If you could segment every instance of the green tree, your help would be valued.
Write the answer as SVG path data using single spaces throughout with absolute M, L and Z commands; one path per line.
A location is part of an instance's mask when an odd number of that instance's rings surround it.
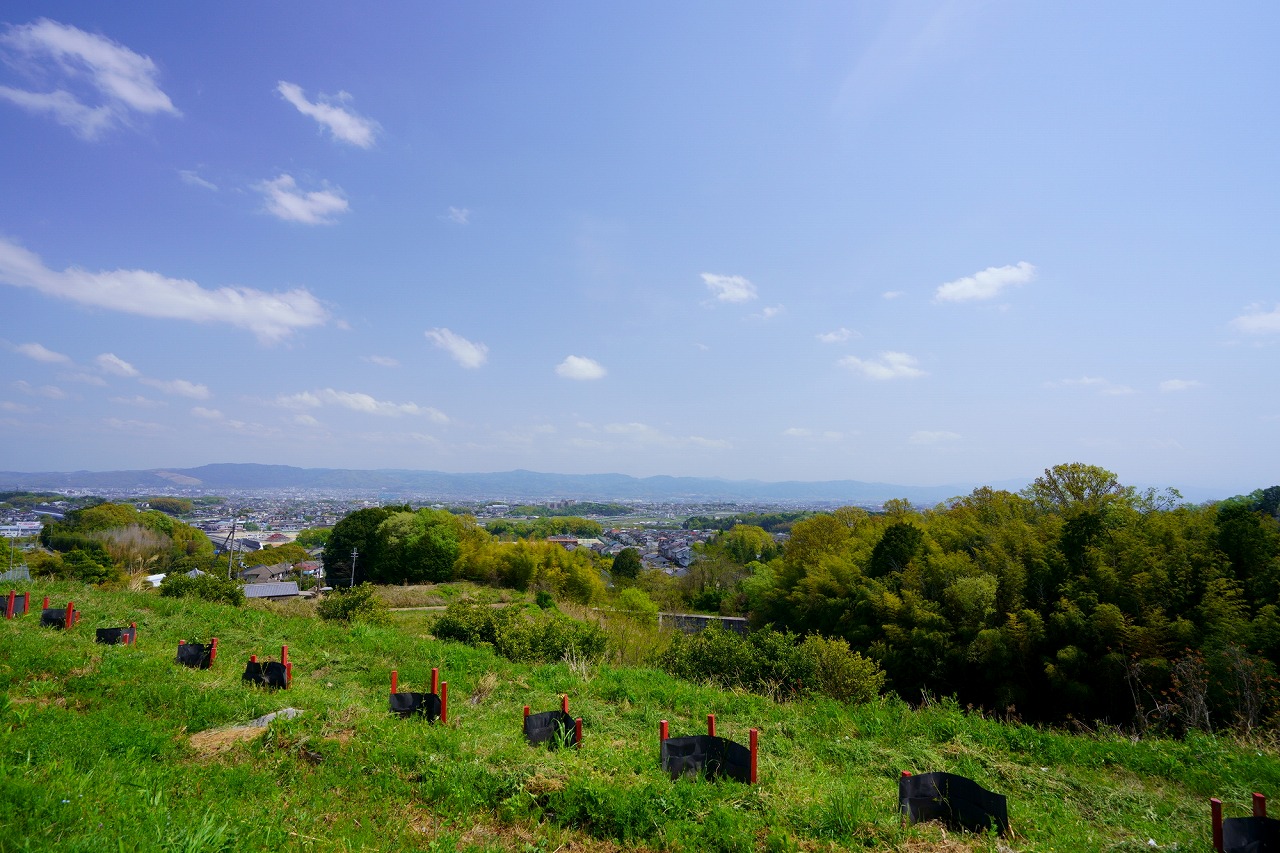
M 639 552 L 635 548 L 627 547 L 614 556 L 611 573 L 615 579 L 635 580 L 641 571 L 642 563 Z

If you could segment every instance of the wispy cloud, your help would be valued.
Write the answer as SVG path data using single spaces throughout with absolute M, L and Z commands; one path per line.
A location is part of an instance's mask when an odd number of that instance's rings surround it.
M 61 388 L 52 385 L 34 386 L 24 380 L 18 380 L 13 383 L 14 387 L 22 393 L 32 396 L 58 400 L 66 399 L 67 395 Z
M 111 397 L 109 401 L 116 404 L 142 408 L 158 408 L 168 405 L 164 402 L 155 400 L 139 395 L 131 397 Z
M 839 431 L 829 430 L 818 430 L 802 427 L 791 427 L 783 431 L 782 435 L 789 438 L 812 440 L 819 440 L 829 442 L 839 441 L 844 439 L 845 433 Z
M 1114 383 L 1104 378 L 1084 376 L 1079 378 L 1066 379 L 1044 383 L 1045 388 L 1064 388 L 1079 387 L 1095 389 L 1099 394 L 1107 396 L 1124 396 L 1136 393 L 1134 389 L 1125 385 Z
M 337 215 L 347 212 L 349 205 L 347 201 L 340 193 L 328 189 L 309 192 L 300 191 L 294 178 L 286 173 L 272 180 L 260 182 L 253 187 L 263 193 L 267 212 L 283 220 L 313 225 L 332 224 Z
M 773 306 L 768 306 L 762 309 L 760 313 L 752 316 L 756 319 L 767 321 L 785 312 L 785 307 L 780 304 Z
M 112 429 L 133 434 L 144 434 L 153 435 L 165 432 L 168 428 L 160 423 L 118 418 L 105 418 L 103 423 Z
M 51 81 L 52 87 L 42 92 L 0 85 L 0 97 L 28 111 L 46 114 L 86 139 L 95 139 L 108 130 L 128 123 L 135 114 L 181 114 L 157 83 L 158 72 L 154 61 L 106 38 L 46 18 L 29 24 L 9 27 L 0 37 L 0 46 L 8 62 L 29 78 Z
M 191 409 L 191 414 L 202 419 L 215 420 L 221 420 L 225 417 L 220 410 L 197 406 Z
M 867 377 L 876 380 L 884 380 L 914 378 L 926 375 L 924 371 L 916 367 L 917 359 L 905 353 L 890 351 L 880 353 L 879 360 L 862 359 L 852 356 L 847 356 L 839 360 L 837 364 L 850 370 L 861 373 Z
M 440 327 L 424 331 L 425 336 L 434 343 L 436 347 L 445 350 L 457 363 L 465 368 L 477 368 L 483 365 L 487 360 L 488 348 L 485 344 L 471 341 L 453 332 L 447 328 Z
M 112 353 L 103 353 L 96 357 L 95 362 L 103 371 L 124 377 L 135 377 L 139 375 L 139 371 L 131 364 Z
M 147 386 L 155 388 L 171 395 L 182 396 L 195 399 L 207 399 L 212 395 L 207 386 L 181 379 L 167 380 L 148 378 L 142 378 L 138 380 Z
M 644 445 L 668 447 L 692 447 L 710 449 L 724 449 L 730 446 L 727 441 L 696 436 L 677 436 L 669 434 L 647 424 L 637 422 L 605 424 L 601 429 L 603 433 L 635 443 Z
M 856 333 L 847 328 L 842 327 L 838 329 L 830 332 L 820 333 L 816 336 L 819 341 L 825 344 L 832 344 L 844 342 L 849 340 L 856 336 Z
M 40 362 L 58 364 L 72 364 L 71 358 L 64 354 L 50 350 L 38 343 L 33 342 L 15 345 L 13 350 L 26 357 Z
M 447 211 L 446 218 L 458 224 L 463 225 L 469 224 L 469 220 L 471 213 L 469 209 L 450 206 Z
M 1197 380 L 1170 379 L 1159 382 L 1159 389 L 1163 392 L 1179 392 L 1199 387 L 1203 384 Z
M 758 296 L 756 288 L 751 282 L 742 276 L 732 275 L 722 275 L 710 273 L 702 273 L 701 277 L 707 287 L 720 302 L 739 303 L 754 300 Z
M 1260 306 L 1251 306 L 1249 312 L 1234 319 L 1232 323 L 1237 329 L 1248 334 L 1271 334 L 1280 333 L 1280 305 L 1277 305 L 1274 310 L 1268 311 Z
M 948 431 L 926 431 L 923 430 L 914 432 L 908 439 L 909 443 L 920 445 L 930 445 L 955 442 L 962 438 L 959 434 Z
M 972 275 L 946 283 L 938 287 L 934 298 L 936 302 L 954 302 L 991 299 L 1008 287 L 1024 284 L 1034 279 L 1037 267 L 1026 262 L 1021 262 L 1014 266 L 990 267 Z
M 902 297 L 906 295 L 906 291 L 895 290 L 893 291 L 887 291 L 882 294 L 882 299 L 887 300 L 894 300 Z
M 0 411 L 18 414 L 30 414 L 39 410 L 34 407 L 9 401 L 0 401 Z
M 215 191 L 219 189 L 216 185 L 200 176 L 195 170 L 179 170 L 179 174 L 184 183 L 204 189 Z
M 277 398 L 277 404 L 289 408 L 304 409 L 334 406 L 365 414 L 394 417 L 407 415 L 412 416 L 425 416 L 437 423 L 448 423 L 449 419 L 444 413 L 434 408 L 421 406 L 415 403 L 396 403 L 378 400 L 371 395 L 360 392 L 348 392 L 327 388 L 322 390 L 302 392 Z
M 356 113 L 345 106 L 353 99 L 347 92 L 340 92 L 335 96 L 320 94 L 317 102 L 309 101 L 300 86 L 286 81 L 278 81 L 277 92 L 301 113 L 313 119 L 329 131 L 336 140 L 367 149 L 373 146 L 379 126 L 377 122 Z
M 574 355 L 569 355 L 556 367 L 555 371 L 560 377 L 576 380 L 594 380 L 602 378 L 607 374 L 606 369 L 600 364 L 592 359 Z
M 398 367 L 401 363 L 396 359 L 391 357 L 374 355 L 364 356 L 363 360 L 376 365 L 384 367 Z
M 227 323 L 250 331 L 265 343 L 280 341 L 299 329 L 324 324 L 328 314 L 318 300 L 304 289 L 269 293 L 247 288 L 230 287 L 208 290 L 189 280 L 168 278 L 157 273 L 140 270 L 118 270 L 94 273 L 72 267 L 60 272 L 46 268 L 37 255 L 0 237 L 0 282 L 13 286 L 33 288 L 47 295 L 89 306 L 160 319 L 175 319 L 206 323 Z

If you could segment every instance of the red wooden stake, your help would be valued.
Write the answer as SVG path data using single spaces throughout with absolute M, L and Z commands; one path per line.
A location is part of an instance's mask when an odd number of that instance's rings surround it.
M 715 714 L 707 714 L 707 725 L 708 735 L 713 737 L 716 735 L 715 718 Z
M 523 705 L 523 716 L 527 718 L 531 713 L 529 705 Z
M 30 592 L 28 591 L 24 593 L 24 613 L 30 613 Z
M 750 773 L 749 782 L 754 785 L 758 783 L 758 729 L 752 727 L 749 732 L 750 766 Z
M 218 638 L 214 637 L 211 640 L 211 645 L 209 658 L 211 667 L 215 659 L 218 648 Z
M 441 712 L 440 719 L 442 723 L 447 724 L 448 720 L 447 713 L 447 701 L 448 697 L 447 688 L 447 682 L 445 682 L 440 684 Z
M 1223 832 L 1222 801 L 1217 798 L 1210 798 L 1212 825 L 1212 842 L 1214 850 L 1218 853 L 1223 853 Z
M 580 717 L 575 720 L 575 748 L 581 748 L 582 740 L 582 735 L 583 721 Z
M 128 645 L 136 645 L 136 622 L 130 622 L 130 635 Z
M 288 649 L 287 645 L 282 645 L 281 650 L 281 663 L 287 667 L 289 662 L 288 659 Z
M 256 654 L 252 655 L 251 654 L 250 660 L 251 664 L 257 662 L 257 658 Z
M 285 671 L 286 671 L 285 678 L 285 688 L 287 689 L 291 684 L 291 675 L 292 663 L 284 663 Z
M 74 625 L 75 614 L 73 602 L 69 601 L 66 610 L 64 624 L 64 628 L 69 631 Z
M 16 596 L 16 591 L 11 590 L 8 596 L 6 610 L 6 619 L 12 619 L 14 615 Z
M 398 674 L 397 670 L 391 670 L 391 687 L 390 691 L 393 695 L 397 692 L 398 682 Z
M 561 708 L 563 713 L 568 713 L 569 702 L 569 698 L 567 694 L 562 694 Z
M 1264 795 L 1260 793 L 1252 793 L 1253 816 L 1266 818 L 1266 799 Z
M 42 609 L 48 609 L 49 605 L 49 599 L 46 595 L 43 599 Z
M 660 746 L 669 736 L 669 725 L 666 719 L 660 721 Z
M 439 693 L 439 679 L 438 668 L 432 668 L 431 693 Z

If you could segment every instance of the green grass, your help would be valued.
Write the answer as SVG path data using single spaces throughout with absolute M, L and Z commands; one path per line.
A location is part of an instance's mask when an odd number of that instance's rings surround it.
M 1150 850 L 1148 838 L 1166 850 L 1209 851 L 1207 797 L 1223 797 L 1229 816 L 1246 814 L 1251 790 L 1280 794 L 1280 762 L 1273 747 L 1208 736 L 1134 741 L 1112 732 L 1077 735 L 988 720 L 942 700 L 917 711 L 894 699 L 853 707 L 818 698 L 781 706 L 761 697 L 690 684 L 651 670 L 598 665 L 583 674 L 564 664 L 520 667 L 483 650 L 430 638 L 431 613 L 397 612 L 388 626 L 328 624 L 297 608 L 230 608 L 136 592 L 107 592 L 41 584 L 31 591 L 59 605 L 74 597 L 84 621 L 69 633 L 40 628 L 37 612 L 0 625 L 0 850 L 496 850 L 519 851 L 649 849 L 688 850 Z M 901 770 L 958 772 L 1008 796 L 1015 835 L 1005 840 L 944 834 L 938 827 L 899 827 L 895 783 Z M 670 720 L 672 735 L 700 733 L 708 712 L 717 714 L 718 733 L 745 743 L 752 725 L 761 730 L 760 784 L 669 782 L 657 767 L 659 720 Z M 583 749 L 551 752 L 528 747 L 520 735 L 521 706 L 550 710 L 562 692 L 586 723 Z M 433 666 L 449 684 L 449 725 L 393 718 L 385 711 L 390 669 L 399 669 L 401 690 L 427 690 Z M 305 710 L 301 717 L 273 722 L 262 737 L 211 754 L 193 745 L 192 734 L 242 723 L 287 705 Z M 276 660 L 281 643 L 289 644 L 295 686 L 279 693 L 244 687 L 239 678 L 249 653 Z M 191 671 L 172 663 L 177 641 L 219 636 L 220 655 L 212 671 Z M 137 647 L 95 646 L 93 630 L 134 621 L 140 626 Z

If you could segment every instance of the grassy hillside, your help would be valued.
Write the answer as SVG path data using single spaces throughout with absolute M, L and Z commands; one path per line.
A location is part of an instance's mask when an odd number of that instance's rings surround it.
M 63 605 L 72 596 L 84 618 L 70 633 L 40 628 L 36 613 L 0 625 L 0 850 L 495 850 L 518 851 L 649 849 L 689 850 L 1150 850 L 1208 851 L 1208 796 L 1223 797 L 1229 815 L 1245 814 L 1251 790 L 1280 795 L 1280 765 L 1275 747 L 1198 735 L 1186 741 L 1131 740 L 1108 731 L 1075 735 L 989 721 L 941 700 L 917 711 L 894 699 L 853 708 L 818 699 L 788 704 L 689 684 L 650 670 L 560 664 L 535 667 L 514 665 L 485 650 L 437 641 L 429 635 L 431 613 L 401 612 L 385 627 L 323 623 L 299 608 L 233 608 L 159 597 L 149 592 L 101 592 L 80 587 L 39 585 L 31 593 Z M 936 827 L 899 828 L 895 783 L 900 770 L 958 772 L 1009 796 L 1014 835 L 1006 840 L 949 835 Z M 669 719 L 672 735 L 701 733 L 708 712 L 717 714 L 719 734 L 745 743 L 750 726 L 760 729 L 760 784 L 671 782 L 657 769 L 659 720 Z M 527 747 L 520 734 L 521 706 L 552 710 L 563 692 L 586 724 L 583 749 L 552 752 Z M 398 668 L 402 690 L 427 690 L 432 666 L 449 683 L 450 723 L 436 726 L 390 716 L 386 711 L 389 670 Z M 239 676 L 250 653 L 275 659 L 286 642 L 295 668 L 293 689 L 273 692 L 242 686 Z M 205 640 L 220 637 L 220 656 L 212 671 L 189 671 L 172 663 L 178 639 Z M 252 741 L 222 730 L 287 706 L 305 712 L 292 720 L 277 720 Z M 140 627 L 137 647 L 95 646 L 93 629 L 134 622 Z

